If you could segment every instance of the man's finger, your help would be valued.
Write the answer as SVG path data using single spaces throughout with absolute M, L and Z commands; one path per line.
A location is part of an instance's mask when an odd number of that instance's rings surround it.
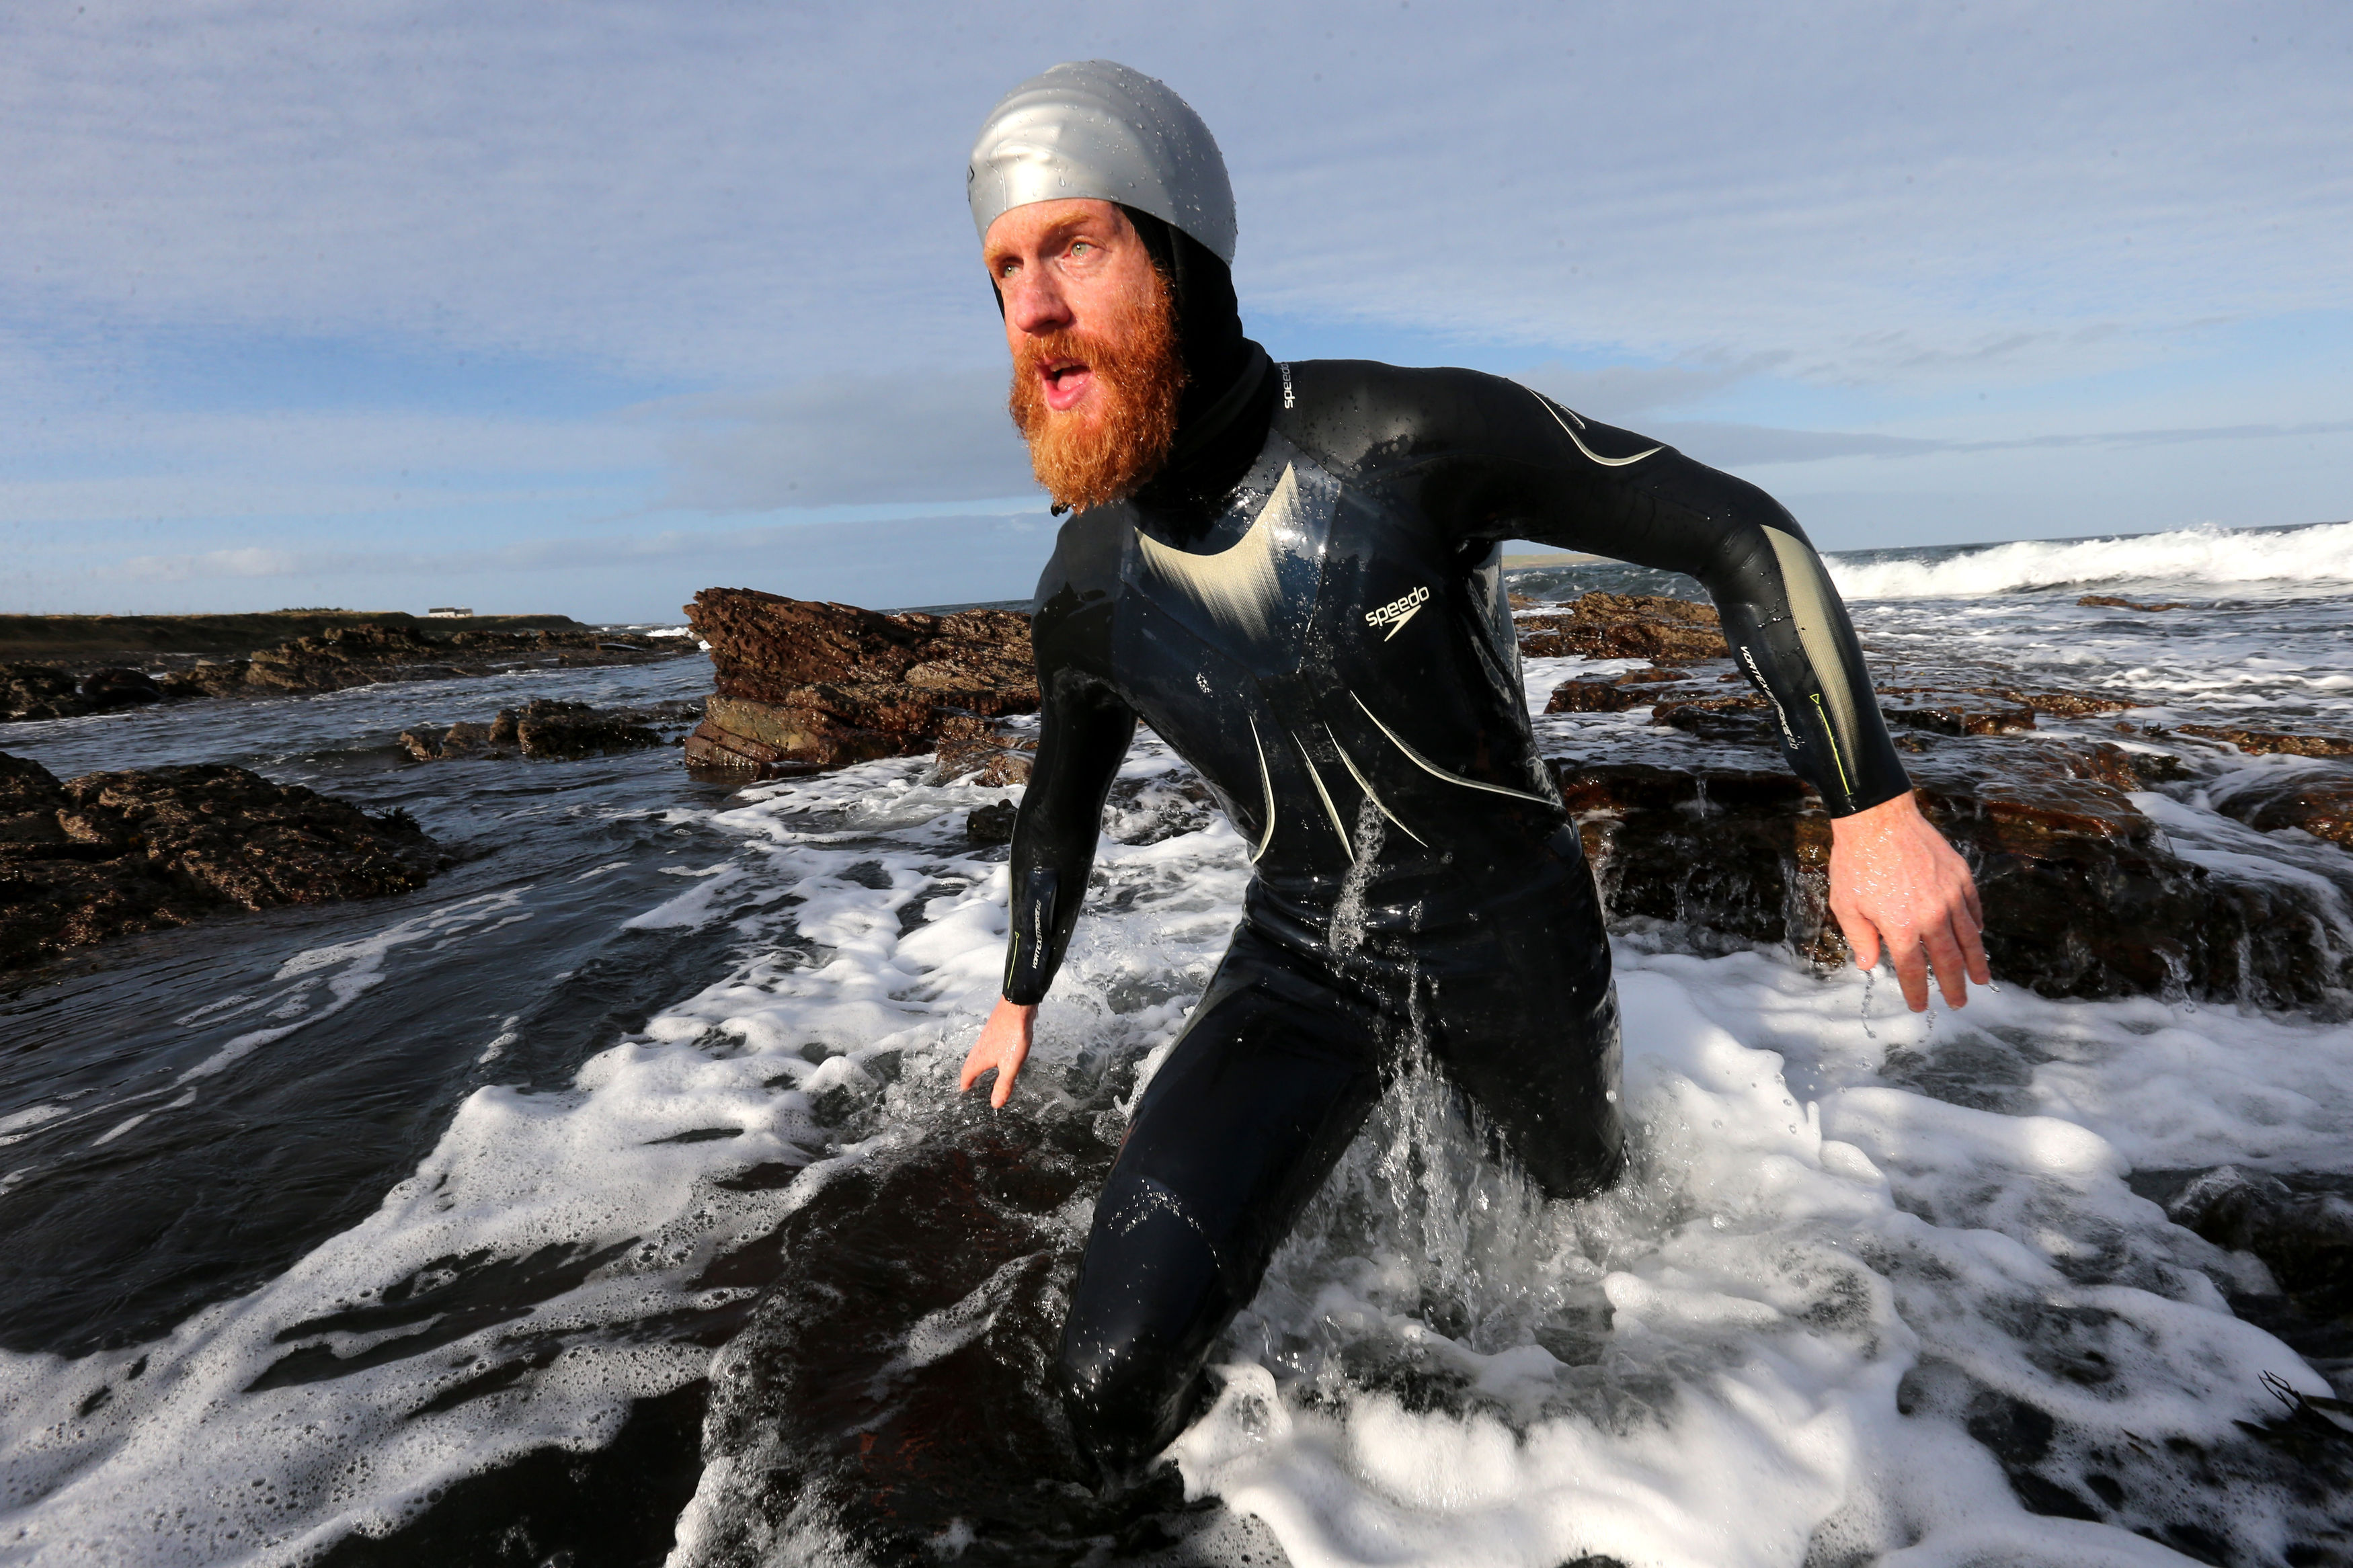
M 1877 967 L 1882 943 L 1876 926 L 1851 906 L 1842 908 L 1833 903 L 1832 913 L 1847 941 L 1858 967 L 1866 973 Z
M 1964 868 L 1963 898 L 1970 921 L 1980 931 L 1985 923 L 1979 892 L 1973 879 Z
M 986 1038 L 976 1042 L 968 1053 L 961 1071 L 959 1092 L 968 1091 L 977 1080 L 997 1064 L 997 1052 Z
M 1908 942 L 1897 937 L 1890 942 L 1891 956 L 1902 993 L 1908 1007 L 1915 1012 L 1926 1012 L 1928 997 L 1927 963 L 1925 952 L 1916 938 Z
M 1949 919 L 1932 927 L 1925 935 L 1924 947 L 1939 988 L 1948 1006 L 1957 1009 L 1967 1005 L 1966 981 L 1961 965 L 1961 950 L 1953 928 L 1957 921 Z
M 1991 980 L 1989 963 L 1983 942 L 1981 921 L 1955 922 L 1957 934 L 1968 977 L 1978 984 L 1991 985 Z
M 1006 1050 L 999 1058 L 997 1083 L 991 1097 L 991 1107 L 1000 1110 L 1008 1103 L 1027 1053 L 1026 1047 L 1016 1046 Z

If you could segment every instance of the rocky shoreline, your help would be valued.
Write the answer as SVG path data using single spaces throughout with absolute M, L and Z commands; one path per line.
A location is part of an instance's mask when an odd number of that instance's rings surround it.
M 196 699 L 301 695 L 386 682 L 461 678 L 518 668 L 554 668 L 650 662 L 696 651 L 691 639 L 610 632 L 586 626 L 461 630 L 446 636 L 401 621 L 360 621 L 229 658 L 108 655 L 59 663 L 0 663 L 0 722 L 59 719 Z
M 2170 996 L 2337 1016 L 2353 1004 L 2353 947 L 2341 918 L 2353 885 L 2353 737 L 2186 722 L 2169 729 L 2131 722 L 2132 702 L 2107 693 L 1955 681 L 1880 662 L 1881 699 L 1926 810 L 1973 865 L 1985 902 L 1996 978 L 2054 997 Z M 1707 950 L 1774 944 L 1827 966 L 1850 956 L 1827 910 L 1828 820 L 1811 789 L 1787 771 L 1773 742 L 1768 704 L 1738 676 L 1712 608 L 1683 600 L 1594 593 L 1558 607 L 1518 602 L 1523 655 L 1609 662 L 1557 684 L 1544 711 L 1554 716 L 1647 712 L 1650 725 L 1707 742 L 1704 754 L 1665 762 L 1548 745 L 1561 792 L 1578 823 L 1614 927 Z M 689 764 L 751 779 L 777 778 L 894 755 L 935 754 L 933 778 L 1004 786 L 1025 781 L 1034 736 L 1003 720 L 1037 708 L 1024 617 L 999 612 L 893 616 L 739 590 L 709 590 L 687 612 L 719 668 L 718 692 L 687 746 Z M 2169 799 L 2192 795 L 2284 856 L 2277 876 L 2179 844 L 2160 818 Z M 1010 813 L 990 805 L 967 826 L 974 843 L 1003 842 Z M 2252 770 L 2224 765 L 2251 755 L 2309 759 L 2292 768 Z
M 2053 997 L 2167 996 L 2336 1016 L 2353 1011 L 2353 737 L 2200 722 L 2136 723 L 2131 701 L 2109 693 L 2031 688 L 1902 668 L 1880 658 L 1881 702 L 1926 810 L 1973 865 L 1985 901 L 1996 977 Z M 1778 945 L 1823 966 L 1849 957 L 1827 907 L 1828 817 L 1778 756 L 1768 705 L 1735 669 L 1712 608 L 1683 600 L 1594 593 L 1560 606 L 1516 603 L 1523 655 L 1590 662 L 1552 688 L 1539 729 L 1564 798 L 1578 824 L 1614 929 L 1702 951 Z M 889 757 L 932 755 L 932 780 L 1013 787 L 1028 779 L 1039 702 L 1025 616 L 999 611 L 891 614 L 739 589 L 706 589 L 686 613 L 714 660 L 716 690 L 704 701 L 624 710 L 537 699 L 483 721 L 409 729 L 399 741 L 417 761 L 575 757 L 659 746 L 686 721 L 685 763 L 715 781 L 781 779 Z M 0 843 L 0 884 L 10 888 L 0 968 L 19 968 L 111 934 L 182 922 L 211 910 L 406 890 L 428 876 L 438 853 L 411 825 L 377 823 L 350 806 L 231 769 L 160 769 L 57 782 L 33 764 L 6 758 L 11 816 Z M 164 676 L 103 668 L 79 679 L 70 697 L 85 708 L 205 695 L 321 690 L 540 659 L 632 663 L 677 651 L 591 631 L 467 632 L 439 639 L 411 626 L 337 627 L 235 661 Z M 2247 828 L 2244 842 L 2220 853 L 2179 839 L 2177 801 Z M 1114 815 L 1200 814 L 1207 792 L 1180 774 Z M 1011 811 L 991 804 L 966 825 L 975 844 L 1003 843 Z M 284 860 L 284 874 L 231 873 L 240 858 Z

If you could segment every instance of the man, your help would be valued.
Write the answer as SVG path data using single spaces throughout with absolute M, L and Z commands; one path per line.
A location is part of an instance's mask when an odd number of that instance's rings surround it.
M 1533 744 L 1498 564 L 1501 542 L 1521 537 L 1694 575 L 1711 591 L 1741 669 L 1772 700 L 1786 756 L 1832 815 L 1831 907 L 1865 968 L 1888 951 L 1912 1007 L 1926 1008 L 1930 967 L 1952 1006 L 1987 975 L 1970 874 L 1915 806 L 1841 604 L 1798 523 L 1759 489 L 1494 376 L 1344 361 L 1275 364 L 1242 333 L 1230 281 L 1236 216 L 1221 155 L 1198 115 L 1162 83 L 1112 63 L 1061 65 L 1014 89 L 990 116 L 969 163 L 967 187 L 1014 362 L 1011 409 L 1065 523 L 1035 600 L 1041 740 L 1011 847 L 1012 914 L 1004 993 L 963 1068 L 965 1089 L 993 1069 L 1001 1107 L 1029 1051 L 1034 1017 L 1081 911 L 1106 792 L 1141 719 L 1198 770 L 1249 845 L 1255 873 L 1230 950 L 1144 1097 L 1098 1205 L 1064 1330 L 1059 1372 L 1076 1438 L 1109 1476 L 1151 1458 L 1189 1418 L 1212 1342 L 1252 1296 L 1272 1253 L 1366 1116 L 1399 1053 L 1420 1052 L 1480 1106 L 1504 1149 L 1554 1199 L 1594 1194 L 1621 1168 L 1618 1019 L 1601 913 L 1577 835 Z

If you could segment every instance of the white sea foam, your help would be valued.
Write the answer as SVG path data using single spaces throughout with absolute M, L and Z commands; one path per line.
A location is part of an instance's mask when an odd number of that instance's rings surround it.
M 2059 1417 L 2055 1474 L 2107 1465 L 2136 1499 L 2180 1491 L 2164 1442 L 2230 1442 L 2235 1421 L 2275 1414 L 2263 1374 L 2316 1395 L 2328 1385 L 2275 1340 L 2230 1315 L 2216 1281 L 2260 1289 L 2263 1270 L 2174 1226 L 2121 1179 L 2130 1166 L 2329 1168 L 2353 1120 L 2353 1030 L 2150 1003 L 2056 1004 L 2011 989 L 1936 1021 L 1860 1017 L 1858 976 L 1822 981 L 1761 953 L 1705 960 L 1620 947 L 1635 1176 L 1595 1204 L 1548 1206 L 1486 1161 L 1434 1083 L 1409 1079 L 1359 1140 L 1223 1348 L 1224 1392 L 1174 1450 L 1189 1485 L 1263 1522 L 1295 1563 L 1553 1563 L 1597 1552 L 1636 1564 L 2179 1563 L 2128 1530 L 2027 1514 L 1967 1422 L 1975 1400 L 2020 1399 Z M 561 1094 L 485 1088 L 467 1099 L 434 1152 L 364 1221 L 248 1296 L 205 1310 L 157 1343 L 78 1359 L 0 1355 L 0 1560 L 43 1563 L 288 1563 L 355 1527 L 382 1532 L 455 1480 L 548 1443 L 586 1449 L 608 1439 L 629 1402 L 703 1374 L 709 1352 L 629 1331 L 645 1320 L 728 1304 L 691 1283 L 708 1258 L 771 1230 L 829 1173 L 921 1129 L 995 994 L 1006 926 L 1004 869 L 963 845 L 963 813 L 1004 793 L 918 783 L 923 763 L 890 762 L 769 789 L 714 819 L 742 837 L 741 855 L 638 921 L 731 929 L 743 946 L 733 971 L 592 1059 Z M 1089 915 L 1044 1012 L 1025 1094 L 1043 1095 L 1081 1050 L 1164 1052 L 1223 946 L 1248 876 L 1246 844 L 1219 821 L 1103 844 Z M 485 1266 L 598 1257 L 539 1293 L 533 1312 L 403 1355 L 396 1341 L 427 1324 L 303 1327 Z M 1998 1050 L 2023 1064 L 2000 1110 L 1945 1103 L 1918 1087 L 1950 1054 Z M 979 1298 L 919 1324 L 907 1362 L 943 1355 L 984 1328 L 996 1302 Z M 2279 1500 L 2259 1489 L 2187 1500 L 2252 1541 L 2275 1537 Z M 813 1102 L 843 1089 L 877 1108 L 876 1140 L 828 1151 Z M 500 1392 L 430 1407 L 528 1343 L 549 1359 Z M 310 1346 L 353 1363 L 340 1375 L 255 1389 L 269 1370 Z M 811 1167 L 785 1190 L 733 1194 L 712 1180 L 764 1162 Z M 689 1544 L 725 1494 L 709 1489 L 681 1523 Z M 1143 737 L 1128 773 L 1164 772 L 1168 755 Z
M 2329 588 L 2353 584 L 2353 522 L 2336 522 L 2293 530 L 2255 531 L 2201 529 L 2069 542 L 2022 541 L 1966 552 L 1941 559 L 1868 560 L 1833 554 L 1826 563 L 1840 592 L 1851 600 L 1977 596 L 2060 586 L 2143 585 L 2207 597 L 2230 595 L 2259 584 L 2271 593 L 2289 584 Z

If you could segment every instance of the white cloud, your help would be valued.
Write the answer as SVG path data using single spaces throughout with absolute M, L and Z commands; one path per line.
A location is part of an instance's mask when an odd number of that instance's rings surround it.
M 663 505 L 719 511 L 881 500 L 915 502 L 1019 494 L 1035 489 L 1026 451 L 1005 410 L 1005 377 L 1001 372 L 948 372 L 886 377 L 848 375 L 756 393 L 714 395 L 667 403 L 642 412 L 668 430 L 671 477 Z
M 1480 9 L 1476 26 L 1448 7 L 1168 7 L 1087 0 L 1004 16 L 953 7 L 695 11 L 650 4 L 494 8 L 369 0 L 324 11 L 237 4 L 19 13 L 0 39 L 0 164 L 10 168 L 10 232 L 0 283 L 16 300 L 137 321 L 205 321 L 408 333 L 736 384 L 986 359 L 995 334 L 958 191 L 961 153 L 995 94 L 1050 59 L 1108 52 L 1166 75 L 1216 127 L 1241 191 L 1244 295 L 1261 310 L 1674 353 L 1788 353 L 1821 374 L 1903 380 L 1993 352 L 2097 353 L 2068 334 L 2100 321 L 2134 332 L 2221 313 L 2338 306 L 2353 206 L 2343 74 L 2353 15 L 2341 7 L 1995 4 L 1926 13 L 1849 2 L 1736 12 L 1719 7 Z
M 2203 491 L 2232 522 L 2284 521 L 2340 508 L 2341 479 L 2266 456 L 2351 415 L 2339 364 L 2310 348 L 2352 336 L 2342 258 L 2353 246 L 2353 7 L 2012 1 L 1927 10 L 1836 0 L 1778 6 L 1292 6 L 1066 0 L 1010 14 L 956 6 L 799 8 L 354 0 L 331 7 L 135 1 L 0 14 L 0 159 L 8 194 L 0 265 L 0 517 L 18 557 L 88 561 L 92 586 L 308 582 L 302 574 L 613 574 L 705 548 L 658 531 L 636 559 L 603 534 L 714 513 L 1029 494 L 1026 467 L 1000 408 L 1003 344 L 976 264 L 957 167 L 981 115 L 1004 87 L 1056 59 L 1107 54 L 1164 76 L 1215 126 L 1238 183 L 1244 311 L 1282 354 L 1285 335 L 1417 334 L 1723 463 L 1919 476 L 1975 533 L 2065 528 L 2045 489 L 2111 488 L 2114 506 L 2172 504 L 2105 464 L 2112 453 L 2179 448 L 2262 470 Z M 525 368 L 511 401 L 386 383 L 326 409 L 272 353 L 339 342 L 416 361 L 491 356 Z M 467 549 L 385 552 L 393 529 L 469 535 Z M 237 398 L 206 384 L 204 353 L 249 360 Z M 2235 362 L 2209 366 L 2220 320 L 2242 334 Z M 923 533 L 947 572 L 965 535 Z

